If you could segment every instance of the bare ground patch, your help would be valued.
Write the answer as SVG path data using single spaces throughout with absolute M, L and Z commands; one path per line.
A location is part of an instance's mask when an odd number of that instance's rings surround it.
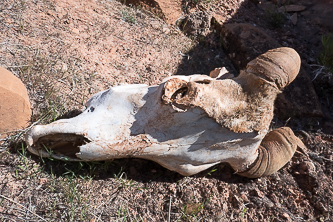
M 18 133 L 7 139 L 0 152 L 0 221 L 168 221 L 169 216 L 171 221 L 330 221 L 333 215 L 332 164 L 332 152 L 333 140 L 331 135 L 318 132 L 307 132 L 300 130 L 296 133 L 304 141 L 308 148 L 305 154 L 298 152 L 282 170 L 268 177 L 251 180 L 237 176 L 229 166 L 222 164 L 192 177 L 184 177 L 165 169 L 154 162 L 136 159 L 128 159 L 105 162 L 76 163 L 56 161 L 50 158 L 43 159 L 27 153 Z M 21 79 L 27 87 L 34 111 L 32 122 L 48 123 L 62 116 L 76 115 L 71 110 L 82 109 L 87 98 L 98 91 L 120 84 L 133 83 L 157 84 L 165 77 L 176 74 L 192 74 L 197 71 L 208 72 L 215 66 L 226 66 L 233 70 L 232 65 L 220 46 L 220 39 L 212 31 L 204 41 L 185 36 L 176 27 L 168 25 L 158 17 L 138 7 L 128 7 L 116 1 L 68 1 L 62 0 L 46 1 L 16 1 L 4 0 L 0 6 L 0 65 L 8 69 Z M 235 13 L 239 4 L 230 1 L 211 5 L 213 12 L 218 12 L 228 20 L 234 16 L 234 20 L 240 19 Z M 250 21 L 257 9 L 254 3 L 249 3 L 244 20 Z M 278 31 L 267 30 L 272 35 L 278 35 Z M 292 44 L 296 44 L 302 40 L 295 39 Z M 317 127 L 316 122 L 307 124 Z M 195 7 L 194 1 L 187 4 Z M 307 49 L 302 48 L 301 52 L 305 54 Z M 266 26 L 262 20 L 259 24 Z

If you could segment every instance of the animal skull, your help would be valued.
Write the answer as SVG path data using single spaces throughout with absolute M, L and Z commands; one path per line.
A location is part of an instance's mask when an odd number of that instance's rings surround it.
M 227 162 L 241 175 L 252 178 L 268 175 L 275 172 L 291 159 L 298 145 L 302 146 L 302 142 L 296 137 L 290 129 L 285 127 L 269 132 L 269 126 L 273 116 L 273 105 L 277 94 L 295 78 L 299 71 L 300 65 L 300 59 L 296 51 L 290 48 L 280 48 L 271 50 L 251 61 L 238 77 L 231 79 L 219 79 L 202 75 L 182 76 L 176 76 L 165 79 L 159 86 L 149 86 L 140 84 L 134 85 L 117 86 L 98 93 L 88 100 L 86 109 L 82 114 L 70 119 L 62 119 L 47 125 L 36 125 L 25 135 L 29 151 L 40 156 L 73 161 L 95 161 L 120 158 L 136 157 L 152 160 L 171 170 L 175 171 L 183 175 L 193 175 L 221 162 Z

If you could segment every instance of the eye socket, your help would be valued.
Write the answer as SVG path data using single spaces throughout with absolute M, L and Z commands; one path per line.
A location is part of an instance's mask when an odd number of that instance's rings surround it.
M 172 95 L 171 99 L 174 100 L 178 100 L 186 96 L 188 92 L 188 87 L 183 87 L 179 89 Z

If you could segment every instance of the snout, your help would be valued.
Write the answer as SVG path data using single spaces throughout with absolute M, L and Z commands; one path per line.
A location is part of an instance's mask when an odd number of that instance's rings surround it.
M 64 159 L 74 161 L 85 160 L 80 157 L 80 148 L 92 142 L 100 141 L 108 141 L 109 144 L 118 143 L 129 138 L 131 133 L 130 128 L 135 120 L 133 116 L 135 110 L 141 107 L 143 103 L 142 97 L 147 93 L 148 87 L 145 85 L 134 85 L 132 86 L 121 86 L 112 88 L 98 93 L 88 100 L 86 109 L 79 115 L 70 119 L 62 119 L 46 125 L 40 125 L 34 126 L 29 130 L 25 136 L 29 151 L 37 155 L 45 157 L 53 157 L 59 159 Z

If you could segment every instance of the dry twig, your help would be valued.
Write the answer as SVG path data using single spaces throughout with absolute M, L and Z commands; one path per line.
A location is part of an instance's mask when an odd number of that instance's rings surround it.
M 19 203 L 18 203 L 11 199 L 6 197 L 7 196 L 4 196 L 0 194 L 0 198 L 1 197 L 13 203 L 14 203 L 19 206 L 25 209 L 35 216 L 39 218 L 44 221 L 48 221 L 46 220 L 42 217 L 31 211 L 31 210 L 24 206 Z

